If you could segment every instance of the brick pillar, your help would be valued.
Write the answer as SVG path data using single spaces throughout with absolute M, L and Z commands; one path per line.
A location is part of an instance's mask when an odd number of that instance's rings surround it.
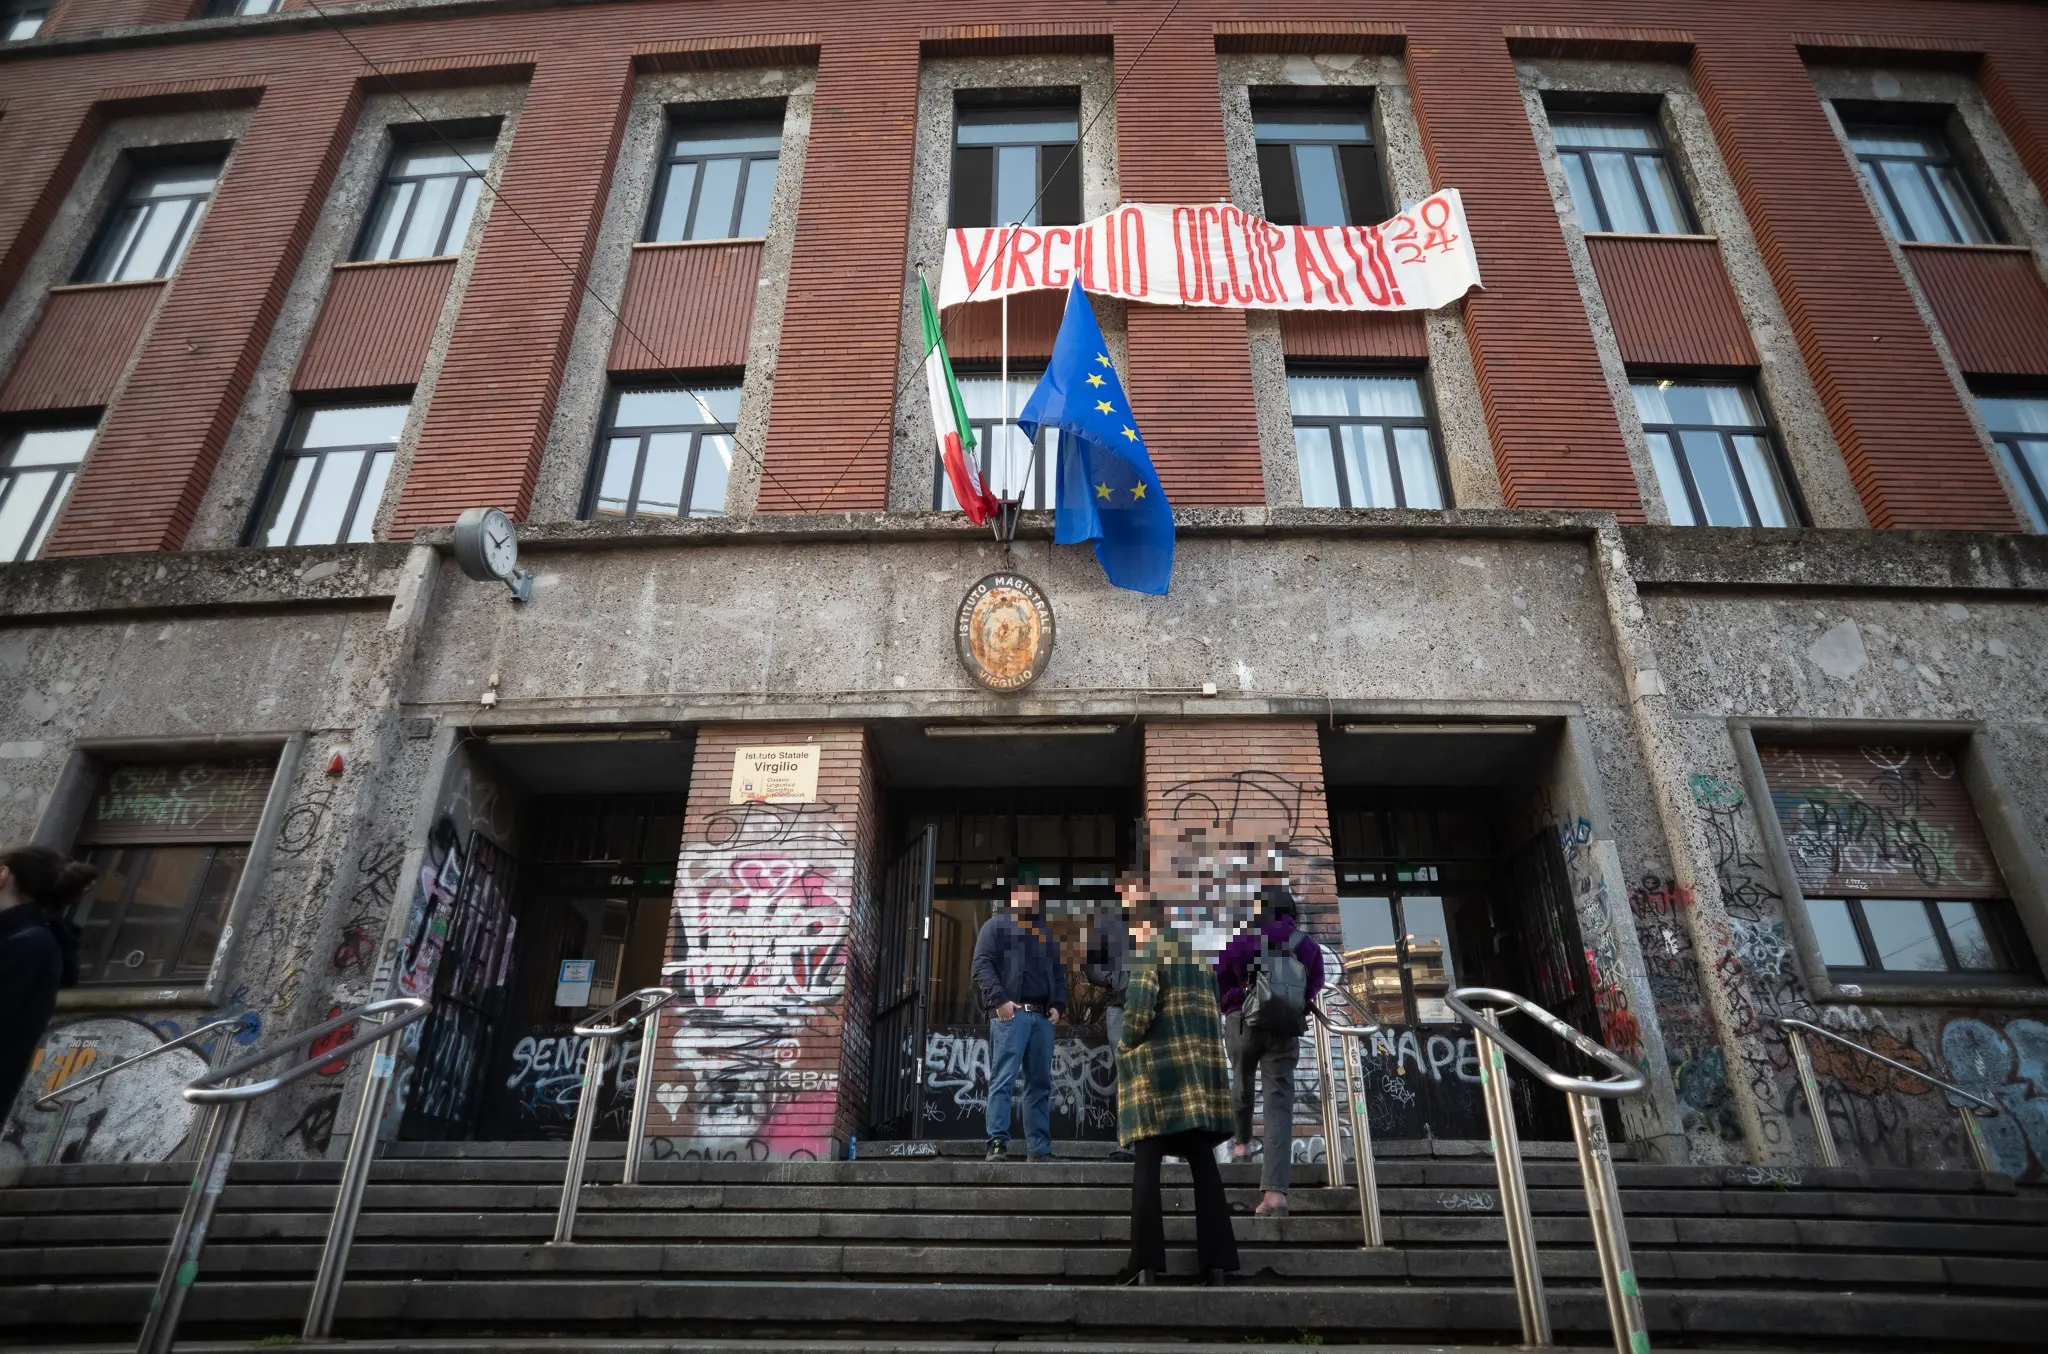
M 0 118 L 0 163 L 11 166 L 7 182 L 0 187 L 0 298 L 11 296 L 105 126 L 104 114 L 85 100 L 50 97 L 47 90 L 25 91 L 10 99 L 6 115 Z
M 131 374 L 110 412 L 44 551 L 46 556 L 178 549 L 207 488 L 220 451 L 235 420 L 357 119 L 362 96 L 353 71 L 269 85 L 230 161 L 199 231 L 169 287 Z
M 697 1152 L 719 1159 L 832 1159 L 848 1133 L 862 1126 L 867 1079 L 875 919 L 871 866 L 879 837 L 880 807 L 865 731 L 855 725 L 713 725 L 702 730 L 697 741 L 664 978 L 680 995 L 664 1022 L 648 1130 L 658 1159 Z M 818 800 L 802 806 L 731 805 L 729 799 L 735 750 L 741 747 L 805 745 L 821 749 Z
M 1303 921 L 1320 938 L 1334 945 L 1338 939 L 1336 894 L 1328 811 L 1317 726 L 1313 721 L 1206 720 L 1146 724 L 1144 752 L 1145 818 L 1154 886 L 1162 889 L 1174 874 L 1173 863 L 1189 830 L 1200 830 L 1213 839 L 1286 843 L 1292 886 L 1304 905 Z
M 1127 309 L 1128 394 L 1168 499 L 1178 507 L 1263 503 L 1265 492 L 1244 311 L 1224 309 L 1177 309 L 1132 303 Z M 1211 20 L 1184 10 L 1166 23 L 1145 56 L 1145 69 L 1120 87 L 1116 111 L 1120 181 L 1124 201 L 1198 204 L 1227 199 L 1229 190 Z M 1128 16 L 1116 33 L 1116 60 L 1120 79 L 1144 46 L 1158 20 L 1150 14 Z
M 1146 724 L 1144 751 L 1144 810 L 1153 887 L 1164 892 L 1177 892 L 1175 858 L 1187 859 L 1197 849 L 1187 841 L 1193 831 L 1218 844 L 1247 843 L 1254 852 L 1269 842 L 1284 844 L 1291 885 L 1302 904 L 1302 922 L 1312 935 L 1330 949 L 1341 949 L 1335 874 L 1317 726 L 1313 721 L 1203 721 Z M 1305 1040 L 1297 1064 L 1293 1136 L 1306 1145 L 1295 1149 L 1298 1159 L 1323 1160 L 1319 1092 L 1313 1048 Z M 1329 980 L 1341 981 L 1341 973 L 1327 972 Z
M 903 297 L 909 281 L 905 263 L 920 61 L 916 30 L 904 24 L 875 22 L 863 28 L 844 27 L 822 48 L 762 474 L 756 505 L 763 512 L 880 511 L 887 507 Z
M 1511 508 L 1608 509 L 1627 522 L 1644 521 L 1641 497 L 1621 435 L 1498 18 L 1444 19 L 1409 25 L 1408 55 L 1414 101 L 1434 184 L 1462 190 L 1485 288 L 1465 298 L 1465 317 L 1483 404 L 1506 503 Z
M 502 181 L 504 197 L 492 205 L 452 338 L 394 518 L 393 538 L 409 538 L 418 528 L 449 525 L 468 506 L 495 505 L 521 518 L 530 504 L 584 290 L 578 280 L 588 265 L 617 156 L 633 80 L 632 62 L 621 52 L 598 57 L 565 57 L 539 66 L 524 101 Z
M 1977 78 L 1990 106 L 2037 187 L 2044 195 L 2048 195 L 2048 50 L 2040 43 L 2003 45 L 1983 58 Z
M 1701 30 L 1691 72 L 1770 272 L 1873 527 L 2010 531 L 2018 528 L 2014 513 L 1882 236 L 1881 230 L 1789 36 L 1744 25 Z

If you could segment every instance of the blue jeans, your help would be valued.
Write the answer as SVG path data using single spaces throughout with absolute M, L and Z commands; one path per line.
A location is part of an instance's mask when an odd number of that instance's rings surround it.
M 1050 1125 L 1050 1086 L 1054 1039 L 1053 1025 L 1045 1015 L 1019 1009 L 1009 1021 L 990 1018 L 991 1067 L 986 1112 L 987 1136 L 1009 1142 L 1013 1087 L 1021 1068 L 1025 1082 L 1024 1101 L 1026 1138 L 1029 1155 L 1039 1157 L 1051 1152 Z

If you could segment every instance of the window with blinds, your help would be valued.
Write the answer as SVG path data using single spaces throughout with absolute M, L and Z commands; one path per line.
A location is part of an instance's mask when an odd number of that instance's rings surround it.
M 1823 961 L 1831 972 L 1866 980 L 1969 982 L 2023 981 L 2039 978 L 2001 873 L 1964 785 L 1956 757 L 1944 750 L 1866 745 L 1760 746 L 1759 758 Z
M 101 870 L 95 889 L 74 907 L 71 919 L 81 927 L 81 981 L 92 985 L 203 983 L 216 951 L 273 778 L 274 762 L 267 758 L 242 760 L 115 764 L 104 770 L 77 839 L 79 856 Z

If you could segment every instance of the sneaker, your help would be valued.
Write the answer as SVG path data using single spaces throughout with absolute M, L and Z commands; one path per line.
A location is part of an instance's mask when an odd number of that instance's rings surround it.
M 1045 1153 L 1029 1155 L 1027 1159 L 1031 1162 L 1050 1162 L 1058 1159 L 1054 1153 L 1049 1151 Z
M 985 1160 L 990 1161 L 1007 1160 L 1009 1155 L 1007 1141 L 1003 1139 L 991 1137 L 988 1141 Z

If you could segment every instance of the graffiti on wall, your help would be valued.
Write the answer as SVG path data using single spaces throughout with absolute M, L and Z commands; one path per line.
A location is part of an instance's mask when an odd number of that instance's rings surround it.
M 1760 748 L 1773 786 L 1774 809 L 1783 829 L 1786 845 L 1801 879 L 1823 887 L 1831 880 L 1847 880 L 1864 891 L 1947 892 L 1996 884 L 1999 873 L 1970 815 L 1954 757 L 1943 751 L 1865 745 L 1846 756 L 1840 749 Z
M 2011 1019 L 2001 1028 L 1976 1015 L 1951 1018 L 1941 1032 L 1941 1054 L 1955 1083 L 2000 1105 L 2001 1114 L 1979 1119 L 1979 1129 L 1998 1169 L 2019 1178 L 2038 1180 L 2048 1174 L 2048 1023 L 2029 1018 Z
M 124 1017 L 96 1017 L 51 1027 L 36 1052 L 7 1135 L 25 1163 L 159 1161 L 170 1159 L 196 1123 L 199 1110 L 181 1098 L 182 1087 L 205 1072 L 208 1063 L 199 1049 L 178 1048 L 85 1088 L 45 1112 L 30 1108 L 35 1098 L 121 1061 L 157 1049 L 182 1032 L 174 1022 L 151 1023 Z
M 838 1093 L 838 1025 L 846 984 L 853 887 L 849 847 L 833 805 L 741 805 L 715 815 L 704 840 L 685 845 L 678 874 L 665 984 L 677 988 L 676 1015 L 664 1026 L 676 1066 L 656 1088 L 649 1133 L 679 1139 L 667 1151 L 742 1159 L 823 1157 L 829 1154 Z M 829 1051 L 829 1066 L 807 1065 L 821 1048 Z
M 983 1135 L 990 1077 L 990 1041 L 985 1027 L 965 1026 L 931 1029 L 926 1037 L 924 1119 L 927 1136 L 977 1138 Z M 1075 1035 L 1054 1040 L 1051 1103 L 1055 1139 L 1113 1139 L 1116 1134 L 1116 1071 L 1114 1050 L 1101 1038 Z M 1013 1104 L 1014 1132 L 1021 1138 L 1023 1130 L 1021 1080 Z

